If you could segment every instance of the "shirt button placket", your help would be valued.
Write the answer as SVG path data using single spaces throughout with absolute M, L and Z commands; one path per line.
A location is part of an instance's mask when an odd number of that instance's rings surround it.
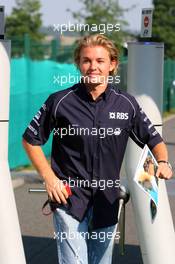
M 98 118 L 98 109 L 99 111 L 98 107 L 98 103 L 95 103 L 94 120 L 94 126 L 97 130 L 97 136 L 94 136 L 94 142 L 93 140 L 94 145 L 93 162 L 93 179 L 97 180 L 99 179 L 98 166 L 98 161 L 99 157 L 98 154 L 99 156 L 98 149 L 99 140 L 98 131 L 99 127 Z

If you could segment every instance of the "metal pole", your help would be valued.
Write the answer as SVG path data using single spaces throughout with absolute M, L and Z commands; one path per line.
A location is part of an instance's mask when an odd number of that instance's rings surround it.
M 47 192 L 46 189 L 40 188 L 31 188 L 27 191 L 30 193 L 46 193 Z
M 0 40 L 0 91 L 0 174 L 1 178 L 0 189 L 0 210 L 1 214 L 0 219 L 0 238 L 1 242 L 0 251 L 0 263 L 3 264 L 13 264 L 11 263 L 26 264 L 24 253 L 21 235 L 17 212 L 13 190 L 11 178 L 8 161 L 8 133 L 9 111 L 9 98 L 10 76 L 10 53 L 11 45 L 10 41 L 1 39 Z M 4 8 L 0 7 L 0 10 L 4 10 Z M 3 35 L 1 31 L 0 33 L 1 37 Z
M 121 185 L 119 191 L 119 205 L 118 214 L 117 219 L 118 217 L 118 222 L 115 227 L 114 234 L 117 234 L 117 230 L 119 229 L 120 236 L 119 243 L 119 249 L 120 255 L 122 255 L 123 256 L 125 252 L 125 206 L 128 201 L 129 201 L 130 195 L 129 190 L 123 185 Z M 114 248 L 114 243 L 113 245 L 113 250 Z
M 120 200 L 121 204 L 121 209 L 119 221 L 119 229 L 120 233 L 119 248 L 120 255 L 122 255 L 122 257 L 125 253 L 125 204 L 123 200 Z

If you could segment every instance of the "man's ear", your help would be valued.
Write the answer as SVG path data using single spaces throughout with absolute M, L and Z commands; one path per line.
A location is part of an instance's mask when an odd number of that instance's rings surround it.
M 115 60 L 111 60 L 110 67 L 110 72 L 114 70 L 115 68 L 117 71 L 118 67 L 118 62 Z

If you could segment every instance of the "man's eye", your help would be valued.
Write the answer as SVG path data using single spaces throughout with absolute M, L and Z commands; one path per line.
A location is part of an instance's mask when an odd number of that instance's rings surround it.
M 103 63 L 105 61 L 101 60 L 98 60 L 98 63 Z
M 83 63 L 89 62 L 89 60 L 87 59 L 85 59 L 84 58 Z

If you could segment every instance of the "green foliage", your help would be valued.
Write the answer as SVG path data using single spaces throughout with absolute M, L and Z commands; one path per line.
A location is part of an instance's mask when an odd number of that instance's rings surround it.
M 25 47 L 24 49 L 25 43 L 25 35 L 29 36 L 30 41 L 29 45 L 33 45 L 34 46 L 31 50 L 29 55 L 31 58 L 38 59 L 42 57 L 43 53 L 41 49 L 43 49 L 37 45 L 36 46 L 36 42 L 40 41 L 43 39 L 44 35 L 39 32 L 39 30 L 42 24 L 41 15 L 39 11 L 41 6 L 39 0 L 16 0 L 17 7 L 13 8 L 11 15 L 6 17 L 6 36 L 7 38 L 12 40 L 12 56 L 18 57 L 23 55 L 25 51 Z M 13 49 L 13 43 L 17 42 L 18 41 L 20 45 L 17 48 L 15 44 Z
M 161 0 L 153 0 L 154 8 L 155 8 L 153 14 L 153 41 L 164 42 L 165 44 L 165 57 L 175 59 L 175 0 L 165 0 L 167 1 Z
M 87 0 L 82 0 L 81 2 L 83 5 L 82 9 L 78 12 L 73 12 L 72 14 L 74 18 L 79 22 L 77 23 L 83 23 L 88 25 L 86 27 L 87 31 L 81 31 L 81 35 L 92 34 L 100 33 L 103 34 L 103 33 L 107 36 L 114 41 L 115 44 L 121 49 L 122 45 L 123 47 L 124 39 L 127 34 L 125 33 L 123 29 L 127 24 L 127 22 L 123 20 L 122 15 L 123 17 L 123 12 L 128 10 L 129 9 L 125 10 L 121 8 L 116 0 L 97 1 Z M 114 25 L 114 30 L 110 30 L 112 29 L 106 30 L 109 28 L 109 24 Z M 120 24 L 119 28 L 121 29 L 118 32 L 117 28 L 118 28 L 117 24 Z M 90 27 L 91 31 L 88 31 Z M 104 27 L 105 29 L 105 34 L 104 31 Z

